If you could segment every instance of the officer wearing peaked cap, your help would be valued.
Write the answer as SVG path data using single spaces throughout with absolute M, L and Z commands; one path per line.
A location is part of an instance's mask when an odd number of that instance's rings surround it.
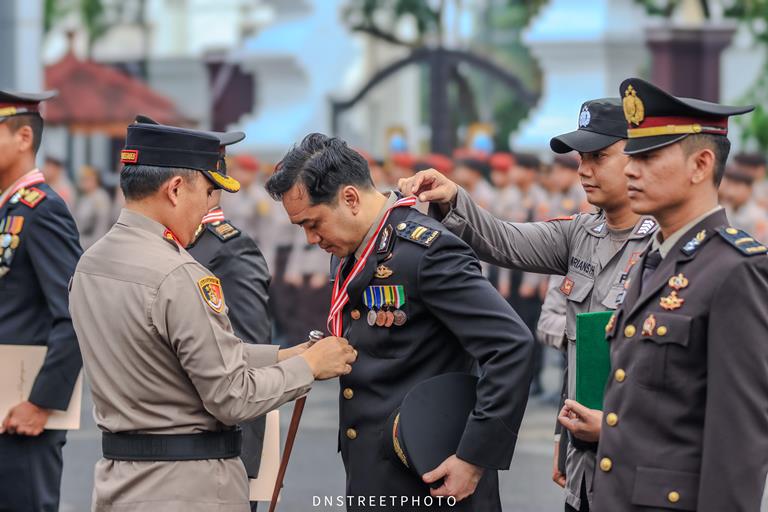
M 631 274 L 626 298 L 607 326 L 612 372 L 606 388 L 595 485 L 594 510 L 598 512 L 666 510 L 696 510 L 701 512 L 758 511 L 768 471 L 768 344 L 764 343 L 768 322 L 765 299 L 768 294 L 768 249 L 748 234 L 730 226 L 722 208 L 717 205 L 717 186 L 724 172 L 729 146 L 727 135 L 728 117 L 749 112 L 753 107 L 730 107 L 687 98 L 677 98 L 641 79 L 630 78 L 619 86 L 630 137 L 625 150 L 631 157 L 626 169 L 632 210 L 655 216 L 661 228 Z
M 82 363 L 68 308 L 67 285 L 82 251 L 75 223 L 63 200 L 46 184 L 42 173 L 35 168 L 35 155 L 39 147 L 43 130 L 43 121 L 39 109 L 41 102 L 55 96 L 54 92 L 36 94 L 0 92 L 0 236 L 0 344 L 45 346 L 47 350 L 43 366 L 35 377 L 31 392 L 27 399 L 0 413 L 0 510 L 23 511 L 57 511 L 59 503 L 59 491 L 62 472 L 62 448 L 66 440 L 66 431 L 43 429 L 52 410 L 67 410 Z
M 219 278 L 228 298 L 228 316 L 236 336 L 248 343 L 270 344 L 271 332 L 271 321 L 268 307 L 270 275 L 265 259 L 253 239 L 232 224 L 225 216 L 220 204 L 222 192 L 215 189 L 210 201 L 211 207 L 202 220 L 191 242 L 186 249 L 197 261 Z M 242 437 L 241 457 L 249 478 L 258 478 L 265 427 L 265 418 L 261 417 L 249 422 L 241 423 Z M 226 176 L 226 147 L 239 142 L 246 137 L 243 132 L 208 132 L 220 140 L 220 150 L 218 172 Z M 148 116 L 136 116 L 136 122 L 158 124 Z M 257 509 L 254 501 L 252 510 Z
M 237 191 L 239 183 L 222 172 L 219 167 L 221 139 L 211 133 L 146 123 L 129 125 L 120 180 L 127 204 L 113 229 L 83 254 L 71 284 L 71 313 L 93 392 L 95 421 L 102 432 L 103 458 L 97 462 L 94 477 L 93 510 L 170 511 L 249 510 L 246 472 L 240 459 L 242 435 L 235 425 L 255 418 L 307 392 L 315 378 L 329 378 L 349 371 L 355 352 L 340 338 L 323 339 L 309 349 L 305 343 L 287 351 L 278 351 L 278 347 L 242 343 L 234 333 L 227 314 L 229 298 L 220 281 L 186 251 L 206 211 L 213 190 Z
M 627 138 L 627 129 L 621 102 L 618 98 L 588 100 L 579 107 L 577 129 L 554 137 L 550 141 L 551 150 L 561 154 L 577 151 L 582 155 L 578 173 L 589 201 L 601 209 L 599 213 L 573 215 L 542 222 L 506 222 L 494 217 L 474 203 L 465 191 L 429 170 L 413 181 L 400 183 L 403 193 L 426 194 L 426 199 L 440 204 L 441 211 L 433 210 L 445 226 L 468 243 L 482 259 L 504 267 L 560 275 L 558 295 L 563 301 L 566 314 L 565 337 L 568 357 L 567 398 L 574 398 L 576 385 L 576 318 L 578 314 L 616 309 L 626 293 L 624 285 L 629 271 L 649 242 L 658 225 L 653 218 L 634 214 L 630 208 L 623 171 L 628 159 L 623 153 Z M 591 510 L 597 436 L 574 428 L 568 442 L 561 445 L 556 441 L 556 452 L 567 449 L 565 475 L 556 472 L 552 478 L 566 489 L 566 510 Z M 589 411 L 598 418 L 601 411 Z

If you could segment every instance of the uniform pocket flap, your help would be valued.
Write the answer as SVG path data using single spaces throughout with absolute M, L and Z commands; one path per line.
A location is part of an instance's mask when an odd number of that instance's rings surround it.
M 594 285 L 594 279 L 575 273 L 570 273 L 563 278 L 563 280 L 559 290 L 568 298 L 566 299 L 576 302 L 582 302 L 590 293 Z
M 699 474 L 686 472 L 646 467 L 638 467 L 636 472 L 632 498 L 632 504 L 641 506 L 656 507 L 674 510 L 696 510 L 699 484 Z
M 687 346 L 689 342 L 691 322 L 692 318 L 684 315 L 666 312 L 656 312 L 647 315 L 643 320 L 641 327 L 641 338 L 652 341 L 658 344 L 667 344 L 671 343 L 683 346 Z

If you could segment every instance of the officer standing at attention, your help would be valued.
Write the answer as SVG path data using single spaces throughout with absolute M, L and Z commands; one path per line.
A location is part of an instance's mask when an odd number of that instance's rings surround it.
M 71 285 L 71 312 L 92 387 L 96 423 L 102 431 L 103 458 L 96 463 L 93 502 L 95 511 L 170 511 L 249 510 L 247 477 L 240 459 L 240 430 L 229 427 L 255 418 L 308 391 L 314 379 L 331 378 L 350 371 L 355 352 L 342 338 L 325 338 L 308 349 L 306 344 L 281 352 L 278 347 L 243 343 L 231 330 L 222 283 L 185 251 L 207 210 L 214 187 L 235 193 L 239 182 L 217 171 L 221 141 L 209 133 L 139 122 L 128 127 L 126 147 L 120 154 L 124 166 L 120 177 L 127 204 L 115 226 L 82 256 Z
M 615 309 L 621 302 L 628 273 L 648 243 L 658 224 L 650 217 L 643 217 L 632 212 L 626 190 L 627 181 L 623 171 L 628 159 L 623 153 L 627 132 L 621 101 L 617 97 L 587 101 L 580 107 L 577 130 L 551 138 L 550 148 L 557 153 L 580 152 L 581 160 L 578 172 L 589 202 L 600 208 L 600 212 L 561 217 L 545 222 L 506 222 L 494 217 L 471 201 L 467 193 L 442 175 L 432 170 L 420 172 L 413 179 L 401 181 L 400 190 L 408 194 L 414 193 L 439 205 L 443 224 L 469 244 L 482 259 L 497 265 L 528 271 L 564 275 L 558 288 L 565 301 L 568 366 L 567 377 L 567 397 L 575 398 L 576 376 L 576 316 L 581 313 Z M 592 496 L 598 426 L 593 436 L 583 435 L 582 429 L 575 429 L 569 443 L 564 475 L 554 471 L 553 480 L 566 488 L 566 511 L 588 511 Z M 600 412 L 583 408 L 586 417 L 599 426 Z M 555 467 L 559 454 L 559 440 L 555 440 Z M 581 407 L 577 403 L 568 401 L 572 407 Z
M 444 509 L 434 497 L 454 497 L 459 502 L 449 510 L 501 511 L 496 470 L 509 468 L 528 395 L 532 344 L 531 332 L 481 273 L 479 264 L 470 247 L 414 208 L 415 198 L 401 199 L 394 192 L 384 195 L 375 189 L 365 159 L 341 140 L 313 132 L 288 152 L 266 185 L 269 194 L 281 201 L 292 222 L 305 230 L 307 241 L 342 259 L 336 273 L 329 323 L 332 334 L 344 335 L 360 353 L 353 371 L 341 379 L 339 447 L 346 471 L 347 506 L 352 510 L 389 510 Z M 423 476 L 414 474 L 402 463 L 387 422 L 411 389 L 429 378 L 453 372 L 471 373 L 477 364 L 479 368 L 475 407 L 458 432 L 464 432 L 456 452 Z M 405 505 L 388 501 L 392 497 L 409 499 Z M 431 490 L 428 483 L 443 482 Z
M 58 511 L 62 469 L 62 449 L 66 440 L 66 430 L 45 430 L 45 425 L 52 410 L 67 410 L 82 363 L 68 308 L 67 284 L 82 253 L 75 223 L 63 200 L 53 191 L 35 165 L 35 157 L 42 138 L 43 120 L 39 112 L 39 104 L 56 93 L 29 94 L 0 92 L 0 298 L 0 344 L 46 346 L 47 351 L 42 368 L 36 375 L 29 398 L 4 412 L 0 429 L 0 511 Z
M 599 512 L 665 510 L 696 510 L 700 512 L 742 512 L 759 510 L 768 471 L 768 314 L 765 303 L 768 292 L 768 249 L 748 234 L 730 226 L 723 209 L 717 203 L 717 187 L 723 175 L 730 146 L 727 136 L 728 117 L 749 112 L 753 107 L 730 107 L 689 98 L 677 98 L 640 79 L 630 78 L 620 85 L 630 138 L 624 151 L 631 156 L 625 171 L 629 181 L 629 195 L 633 212 L 655 216 L 661 228 L 630 276 L 626 298 L 607 327 L 613 373 L 606 387 L 595 490 L 594 509 Z

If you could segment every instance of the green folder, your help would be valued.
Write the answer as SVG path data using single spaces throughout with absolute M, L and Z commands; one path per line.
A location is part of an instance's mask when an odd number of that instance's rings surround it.
M 575 399 L 584 406 L 594 409 L 603 410 L 603 404 L 604 390 L 611 370 L 609 348 L 606 338 L 605 328 L 614 312 L 611 311 L 578 314 L 576 318 L 576 394 Z

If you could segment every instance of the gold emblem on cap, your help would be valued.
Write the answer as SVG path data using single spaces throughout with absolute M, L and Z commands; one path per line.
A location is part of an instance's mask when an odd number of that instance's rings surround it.
M 644 120 L 645 115 L 643 102 L 637 95 L 636 91 L 632 85 L 629 85 L 625 91 L 625 94 L 623 100 L 623 108 L 626 120 L 631 124 L 638 125 Z

